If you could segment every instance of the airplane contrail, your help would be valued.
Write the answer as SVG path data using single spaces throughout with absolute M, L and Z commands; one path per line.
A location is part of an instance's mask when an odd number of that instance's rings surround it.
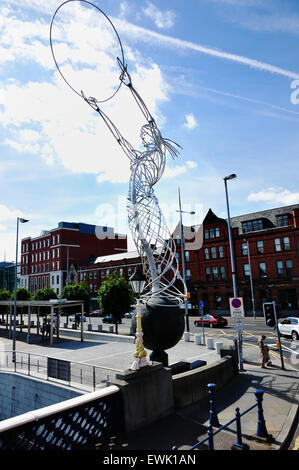
M 277 66 L 254 59 L 234 54 L 204 46 L 192 42 L 161 34 L 133 24 L 126 21 L 114 18 L 113 21 L 120 32 L 140 41 L 149 42 L 149 40 L 157 42 L 162 45 L 171 46 L 176 48 L 193 50 L 207 55 L 241 64 L 262 71 L 277 74 L 292 79 L 299 79 L 299 73 L 284 69 Z

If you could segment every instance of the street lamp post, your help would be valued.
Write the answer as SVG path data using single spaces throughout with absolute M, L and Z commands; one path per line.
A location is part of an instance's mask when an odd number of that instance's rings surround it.
M 250 281 L 251 288 L 252 304 L 252 308 L 254 317 L 256 320 L 255 302 L 254 292 L 253 285 L 252 273 L 251 266 L 250 254 L 249 241 L 247 240 L 246 239 L 247 247 L 248 261 L 249 265 Z
M 144 349 L 143 340 L 142 321 L 142 316 L 141 312 L 142 304 L 140 299 L 140 295 L 144 289 L 146 278 L 138 266 L 134 273 L 129 280 L 134 293 L 137 295 L 136 318 L 136 349 L 134 355 L 135 359 L 133 363 L 130 368 L 130 370 L 138 370 L 142 367 L 152 365 L 151 361 L 148 361 L 146 357 L 148 352 Z
M 184 243 L 185 245 L 184 237 L 182 219 L 182 213 L 187 213 L 194 216 L 195 212 L 193 211 L 190 212 L 186 211 L 182 211 L 181 207 L 181 203 L 180 188 L 178 189 L 179 197 L 179 210 L 176 211 L 180 213 L 180 227 L 181 247 L 182 267 L 184 284 L 186 287 L 186 277 L 185 260 Z M 190 330 L 189 326 L 188 307 L 188 302 L 186 297 L 185 299 L 185 311 L 186 327 L 186 331 L 189 332 Z
M 233 293 L 234 297 L 237 297 L 237 292 L 236 275 L 235 268 L 234 255 L 232 239 L 232 235 L 230 217 L 229 202 L 228 198 L 227 181 L 236 178 L 237 176 L 235 173 L 230 175 L 223 178 L 224 179 L 226 199 L 228 222 L 229 243 L 230 249 L 231 267 L 232 275 L 233 289 Z M 239 364 L 240 370 L 243 370 L 242 344 L 242 333 L 240 327 L 237 328 L 238 340 Z
M 17 293 L 17 276 L 18 256 L 18 242 L 19 226 L 19 222 L 24 223 L 28 222 L 29 220 L 22 218 L 17 217 L 17 222 L 16 243 L 16 262 L 15 266 L 14 291 L 14 306 L 13 327 L 13 336 L 12 357 L 12 361 L 15 362 L 16 358 L 16 313 Z

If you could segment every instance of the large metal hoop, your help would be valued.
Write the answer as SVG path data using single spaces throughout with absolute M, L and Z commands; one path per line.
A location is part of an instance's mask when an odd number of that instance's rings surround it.
M 89 1 L 87 0 L 67 0 L 61 4 L 56 10 L 51 20 L 50 29 L 50 43 L 51 51 L 53 58 L 55 64 L 58 71 L 65 82 L 74 92 L 82 98 L 82 92 L 77 91 L 76 89 L 72 87 L 61 71 L 56 59 L 54 52 L 53 42 L 52 37 L 52 30 L 55 18 L 57 14 L 61 7 L 68 3 L 75 2 L 85 3 L 96 8 L 99 12 L 103 14 L 110 24 L 114 31 L 118 41 L 120 48 L 121 58 L 117 57 L 117 62 L 125 63 L 124 54 L 122 44 L 119 36 L 117 31 L 115 27 L 107 15 L 98 7 Z M 122 84 L 121 79 L 118 86 L 111 96 L 103 100 L 99 100 L 95 99 L 96 103 L 102 103 L 106 102 L 115 96 L 119 90 Z

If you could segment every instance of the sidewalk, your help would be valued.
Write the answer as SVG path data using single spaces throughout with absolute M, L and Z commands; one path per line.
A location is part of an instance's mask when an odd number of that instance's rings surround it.
M 241 421 L 243 442 L 249 445 L 250 449 L 259 450 L 275 450 L 283 448 L 286 442 L 298 410 L 299 387 L 298 371 L 291 368 L 290 363 L 285 363 L 285 370 L 281 370 L 280 360 L 277 354 L 271 354 L 272 366 L 262 370 L 259 365 L 259 348 L 248 345 L 244 346 L 243 351 L 244 371 L 240 372 L 231 382 L 221 389 L 216 388 L 215 401 L 219 421 L 222 426 L 235 417 L 235 408 L 239 407 L 241 413 L 256 403 L 254 393 L 256 389 L 264 390 L 263 410 L 268 433 L 274 437 L 270 444 L 263 439 L 254 439 L 257 428 L 257 412 L 256 408 L 244 416 Z M 112 438 L 109 446 L 109 450 L 171 450 L 174 445 L 181 450 L 189 449 L 194 444 L 207 436 L 207 428 L 209 421 L 209 402 L 207 398 L 193 405 L 179 410 L 147 427 L 132 433 Z M 83 362 L 96 365 L 117 366 L 121 369 L 128 368 L 132 361 L 134 345 L 127 342 L 117 342 L 114 337 L 112 343 L 107 333 L 105 341 L 88 341 L 70 340 L 63 337 L 51 348 L 35 335 L 32 336 L 32 343 L 28 344 L 24 341 L 17 339 L 17 349 L 37 354 L 42 354 L 63 359 Z M 192 362 L 197 359 L 205 359 L 209 364 L 220 358 L 215 351 L 208 351 L 205 346 L 196 345 L 192 342 L 180 341 L 176 346 L 168 351 L 170 364 L 177 362 L 184 359 Z M 229 450 L 236 439 L 236 430 L 234 422 L 228 430 L 222 431 L 215 436 L 214 449 Z M 11 342 L 2 331 L 0 339 L 6 351 L 11 349 Z M 207 449 L 207 442 L 201 448 Z M 214 381 L 217 387 L 217 376 Z
M 272 357 L 273 366 L 262 370 L 259 365 L 259 352 L 250 349 L 250 362 L 244 360 L 244 370 L 227 385 L 221 389 L 216 391 L 216 409 L 220 425 L 223 425 L 235 417 L 235 408 L 239 407 L 241 413 L 256 403 L 254 391 L 258 389 L 264 390 L 263 408 L 268 434 L 272 435 L 271 442 L 255 436 L 257 429 L 257 408 L 253 409 L 241 419 L 243 443 L 248 445 L 251 450 L 278 450 L 283 448 L 286 443 L 292 426 L 295 422 L 298 409 L 299 388 L 298 371 L 292 369 L 288 366 L 281 370 L 280 360 Z M 122 436 L 112 441 L 111 450 L 171 450 L 174 445 L 180 450 L 186 450 L 207 436 L 207 429 L 209 422 L 209 399 L 204 399 L 197 403 L 176 412 L 141 430 Z M 234 422 L 228 429 L 220 432 L 215 436 L 214 443 L 215 450 L 230 450 L 236 439 L 236 428 Z M 201 449 L 208 449 L 207 443 L 201 445 Z M 244 349 L 244 357 L 249 357 L 249 352 Z M 217 376 L 214 381 L 217 385 Z

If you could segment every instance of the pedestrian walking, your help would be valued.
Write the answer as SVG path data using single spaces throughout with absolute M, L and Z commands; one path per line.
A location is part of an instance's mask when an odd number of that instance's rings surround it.
M 45 323 L 43 322 L 40 329 L 42 336 L 42 341 L 44 341 L 45 335 L 46 330 Z
M 45 329 L 46 333 L 46 338 L 49 337 L 50 337 L 50 333 L 51 327 L 50 322 L 47 322 L 46 325 Z
M 265 345 L 265 341 L 266 337 L 267 336 L 263 335 L 259 338 L 258 343 L 258 345 L 260 349 L 261 363 L 261 368 L 265 368 L 266 367 L 265 365 L 269 366 L 272 365 L 269 354 L 269 349 L 267 345 Z

